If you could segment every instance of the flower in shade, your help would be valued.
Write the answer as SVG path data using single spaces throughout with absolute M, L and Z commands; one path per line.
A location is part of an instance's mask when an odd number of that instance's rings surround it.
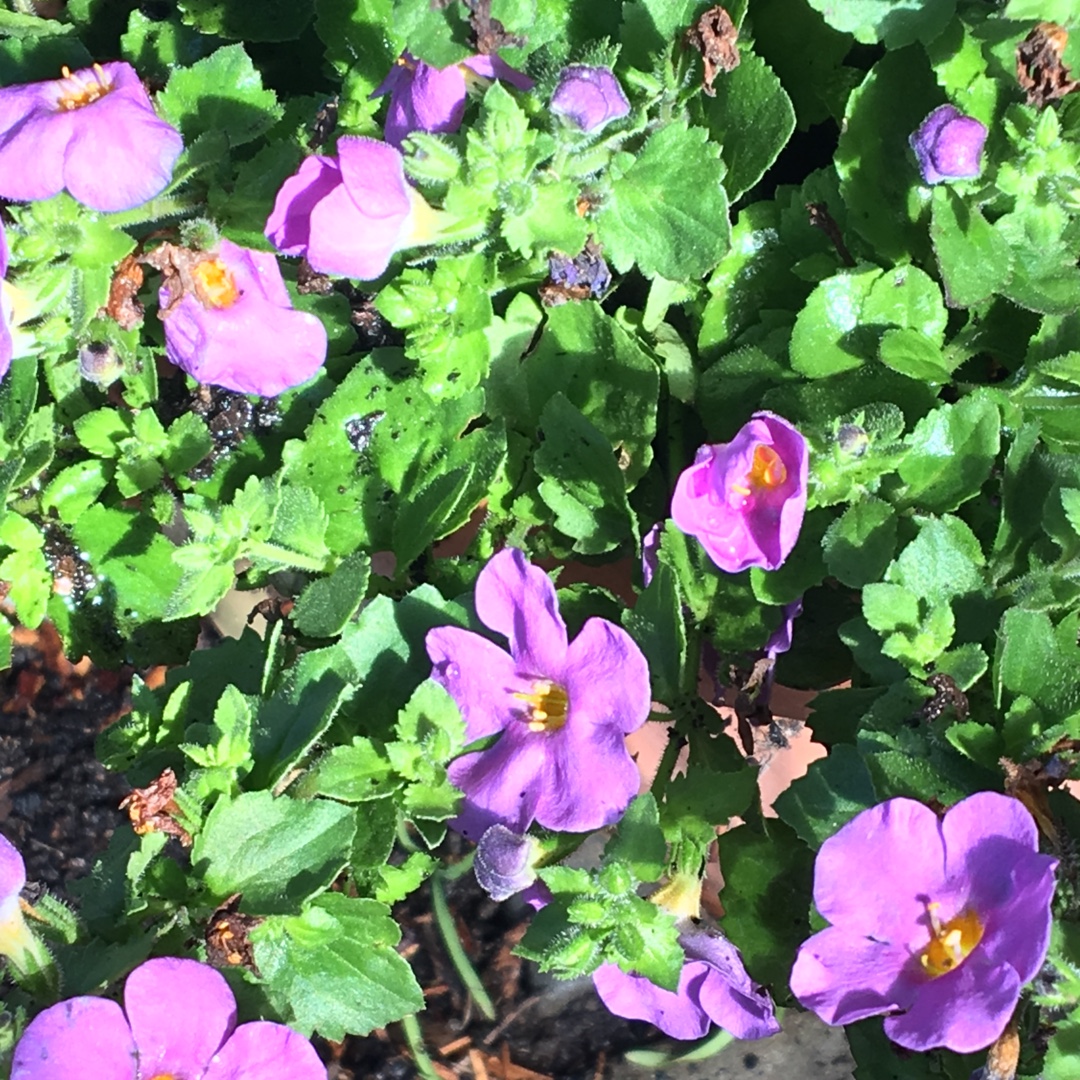
M 539 845 L 534 837 L 515 833 L 502 824 L 494 824 L 485 831 L 478 843 L 474 861 L 474 871 L 477 881 L 494 900 L 502 901 L 528 888 L 536 881 L 536 859 L 539 853 Z
M 316 271 L 373 281 L 384 272 L 394 251 L 435 240 L 437 233 L 437 214 L 405 179 L 402 155 L 395 147 L 366 137 L 346 136 L 337 141 L 337 158 L 313 154 L 305 159 L 297 173 L 284 180 L 265 228 L 266 237 L 285 255 L 303 255 Z
M 274 255 L 243 248 L 223 238 L 211 250 L 201 253 L 183 272 L 169 276 L 158 294 L 165 329 L 166 351 L 170 361 L 201 382 L 241 392 L 271 397 L 310 379 L 324 363 L 328 339 L 322 323 L 315 315 L 294 310 Z
M 832 924 L 800 946 L 790 981 L 794 995 L 828 1024 L 845 1025 L 884 1012 L 885 1035 L 903 1047 L 920 1052 L 941 1046 L 963 1053 L 978 1051 L 996 1041 L 1011 1017 L 1023 985 L 1040 970 L 1049 945 L 1056 859 L 1039 854 L 1035 820 L 1019 800 L 985 791 L 958 802 L 941 819 L 924 804 L 899 797 L 861 812 L 821 846 L 815 865 L 814 900 L 819 913 Z
M 740 1039 L 760 1039 L 776 1033 L 781 1029 L 775 1018 L 773 1004 L 767 992 L 749 977 L 737 949 L 721 934 L 687 924 L 689 929 L 678 938 L 685 955 L 677 989 L 673 991 L 663 989 L 642 976 L 626 973 L 613 963 L 602 964 L 593 974 L 593 981 L 600 998 L 611 1012 L 621 1017 L 648 1021 L 673 1038 L 688 1040 L 704 1037 L 713 1022 Z
M 110 212 L 133 209 L 160 193 L 170 183 L 173 166 L 183 148 L 180 133 L 158 116 L 133 66 L 119 61 L 71 72 L 64 67 L 61 79 L 0 88 L 0 197 L 16 200 L 48 199 L 66 188 L 76 200 L 93 209 Z
M 436 68 L 405 53 L 397 61 L 381 85 L 372 93 L 372 97 L 389 94 L 390 100 L 384 131 L 384 140 L 398 148 L 411 132 L 454 133 L 459 129 L 463 117 L 469 85 L 483 79 L 500 79 L 522 90 L 530 90 L 534 84 L 532 80 L 494 55 L 478 55 L 444 68 Z
M 680 474 L 672 501 L 671 516 L 678 529 L 697 538 L 720 569 L 734 573 L 753 567 L 775 570 L 786 560 L 799 535 L 807 501 L 808 455 L 805 439 L 787 420 L 768 412 L 758 412 L 727 444 L 705 445 L 698 450 L 695 463 Z
M 976 119 L 966 116 L 949 103 L 934 109 L 908 139 L 916 156 L 923 181 L 927 184 L 936 184 L 943 181 L 977 178 L 981 170 L 981 155 L 988 132 L 986 126 Z
M 584 65 L 572 65 L 563 69 L 551 101 L 551 111 L 566 118 L 583 131 L 590 132 L 599 131 L 611 121 L 625 117 L 630 111 L 629 102 L 619 82 L 609 68 Z
M 493 557 L 478 576 L 475 589 L 476 612 L 486 626 L 509 639 L 509 654 L 484 636 L 451 626 L 430 630 L 425 641 L 433 666 L 432 676 L 454 698 L 465 720 L 467 743 L 499 733 L 498 741 L 487 749 L 458 757 L 449 767 L 450 780 L 465 793 L 463 808 L 453 827 L 475 840 L 491 825 L 499 822 L 520 835 L 534 821 L 554 831 L 586 832 L 617 821 L 639 788 L 639 773 L 626 748 L 624 736 L 642 726 L 651 709 L 650 677 L 644 655 L 624 630 L 601 618 L 589 618 L 576 638 L 570 643 L 552 582 L 517 549 L 506 549 Z
M 125 984 L 122 1005 L 102 997 L 82 996 L 65 1000 L 43 1011 L 28 1026 L 14 1052 L 11 1080 L 53 1080 L 57 1077 L 92 1074 L 96 1080 L 274 1080 L 287 1075 L 292 1080 L 325 1080 L 327 1071 L 309 1042 L 289 1027 L 261 1020 L 236 1026 L 236 1001 L 223 976 L 213 968 L 191 959 L 157 957 L 133 969 Z

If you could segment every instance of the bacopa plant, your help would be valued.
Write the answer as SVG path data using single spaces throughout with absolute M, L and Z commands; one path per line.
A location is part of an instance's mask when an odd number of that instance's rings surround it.
M 10 665 L 12 631 L 53 623 L 68 654 L 131 675 L 131 710 L 99 735 L 97 756 L 130 783 L 126 822 L 68 904 L 27 883 L 23 855 L 0 836 L 0 1076 L 26 1080 L 94 1067 L 115 1078 L 323 1076 L 315 1047 L 399 1022 L 420 1070 L 433 1077 L 415 1016 L 425 1004 L 393 907 L 423 887 L 480 1014 L 496 1014 L 453 929 L 445 883 L 471 870 L 494 900 L 524 899 L 533 910 L 516 952 L 559 978 L 589 976 L 606 1007 L 706 1053 L 731 1039 L 769 1040 L 801 1009 L 845 1030 L 861 1077 L 1075 1077 L 1080 1015 L 1080 708 L 1080 82 L 1071 75 L 1078 14 L 1070 3 L 802 0 L 317 1 L 28 4 L 12 0 L 0 30 L 0 668 Z M 765 812 L 756 781 L 796 719 L 773 713 L 779 687 L 814 692 L 808 724 L 822 755 Z M 236 591 L 271 613 L 267 628 L 199 648 L 204 620 Z M 654 775 L 626 742 L 652 729 L 663 751 Z

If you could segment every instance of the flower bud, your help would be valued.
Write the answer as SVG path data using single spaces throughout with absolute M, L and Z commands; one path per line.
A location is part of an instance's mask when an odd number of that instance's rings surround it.
M 980 121 L 962 114 L 953 105 L 942 105 L 930 113 L 908 140 L 916 156 L 923 181 L 927 184 L 936 184 L 943 181 L 977 178 L 981 171 L 981 155 L 988 131 Z
M 864 428 L 856 424 L 847 423 L 841 425 L 837 432 L 837 443 L 841 451 L 853 457 L 863 457 L 869 445 L 869 436 Z
M 583 65 L 572 65 L 561 71 L 560 80 L 551 100 L 551 109 L 558 115 L 565 117 L 584 132 L 600 131 L 608 122 L 625 117 L 630 111 L 629 102 L 620 84 L 612 72 L 608 68 Z
M 95 341 L 80 347 L 78 352 L 79 368 L 82 378 L 101 387 L 108 387 L 122 374 L 123 364 L 114 347 L 105 342 Z
M 539 849 L 536 841 L 530 836 L 516 834 L 502 824 L 494 824 L 486 830 L 479 841 L 474 863 L 474 871 L 477 881 L 494 900 L 502 901 L 523 890 L 536 880 L 534 861 Z

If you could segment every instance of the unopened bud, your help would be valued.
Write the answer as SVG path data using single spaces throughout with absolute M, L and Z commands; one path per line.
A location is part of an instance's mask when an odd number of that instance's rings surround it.
M 109 387 L 123 372 L 123 363 L 114 347 L 105 342 L 92 342 L 81 347 L 78 352 L 80 373 L 83 378 L 101 387 Z
M 841 450 L 852 457 L 863 457 L 869 445 L 869 436 L 865 429 L 855 424 L 842 424 L 838 430 L 837 435 L 837 441 Z

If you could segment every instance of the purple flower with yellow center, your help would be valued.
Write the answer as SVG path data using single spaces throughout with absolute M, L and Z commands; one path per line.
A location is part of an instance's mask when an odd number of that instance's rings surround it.
M 365 137 L 345 136 L 337 141 L 338 156 L 311 155 L 305 159 L 297 173 L 285 180 L 279 190 L 264 233 L 284 255 L 303 255 L 316 271 L 369 281 L 382 275 L 395 251 L 436 240 L 438 234 L 437 213 L 405 179 L 403 157 L 394 146 Z
M 326 1070 L 310 1043 L 295 1031 L 278 1023 L 257 1021 L 236 1026 L 236 1001 L 223 976 L 215 969 L 192 959 L 154 958 L 134 969 L 126 980 L 123 996 L 124 1006 L 101 997 L 83 996 L 65 1000 L 43 1011 L 28 1026 L 14 1052 L 11 1080 L 54 1080 L 58 1077 L 92 1074 L 95 1080 L 280 1080 L 326 1080 Z
M 481 635 L 451 626 L 432 629 L 425 640 L 435 679 L 455 699 L 465 721 L 467 742 L 499 734 L 498 741 L 488 749 L 458 757 L 449 767 L 449 778 L 465 795 L 462 811 L 452 825 L 470 839 L 479 839 L 487 828 L 497 822 L 522 835 L 533 821 L 555 831 L 586 832 L 616 822 L 639 789 L 639 772 L 625 745 L 625 736 L 645 723 L 651 708 L 649 672 L 644 655 L 625 631 L 606 620 L 590 617 L 572 643 L 559 610 L 555 589 L 548 577 L 517 549 L 506 549 L 493 557 L 478 576 L 475 588 L 476 613 L 486 626 L 509 639 L 509 653 Z
M 324 363 L 327 347 L 327 332 L 316 315 L 294 310 L 274 255 L 243 248 L 223 238 L 211 250 L 200 254 L 192 263 L 167 278 L 159 293 L 168 359 L 200 382 L 220 386 L 234 391 L 272 397 L 311 378 Z
M 752 566 L 774 571 L 784 562 L 798 539 L 807 501 L 808 455 L 805 438 L 787 420 L 768 412 L 757 412 L 729 443 L 701 446 L 694 464 L 680 474 L 672 500 L 671 516 L 678 529 L 699 539 L 714 562 L 724 571 L 738 573 Z
M 171 181 L 173 165 L 184 147 L 179 132 L 157 116 L 145 88 L 131 64 L 115 62 L 71 72 L 63 67 L 63 79 L 0 88 L 0 196 L 14 200 L 35 200 L 53 197 L 66 188 L 73 198 L 92 209 L 109 212 L 133 209 L 159 194 Z
M 924 183 L 932 185 L 945 181 L 977 178 L 981 171 L 981 155 L 988 132 L 986 126 L 976 119 L 966 116 L 949 103 L 934 109 L 908 139 L 915 154 Z
M 405 53 L 397 61 L 381 85 L 372 93 L 371 98 L 389 94 L 390 100 L 384 131 L 385 141 L 399 148 L 410 132 L 455 133 L 461 125 L 469 87 L 485 80 L 499 79 L 523 90 L 531 90 L 534 84 L 532 80 L 494 55 L 478 55 L 444 68 L 436 68 Z
M 801 945 L 791 977 L 791 989 L 800 1002 L 829 1024 L 843 1025 L 884 1013 L 885 1034 L 899 1045 L 919 1052 L 942 1046 L 961 1053 L 975 1052 L 995 1042 L 1012 1015 L 1022 988 L 1040 970 L 1049 946 L 1056 860 L 1038 853 L 1037 825 L 1028 810 L 1015 798 L 984 791 L 958 802 L 941 819 L 922 803 L 899 797 L 861 812 L 821 846 L 815 865 L 814 900 L 819 913 L 832 924 Z
M 599 131 L 611 121 L 624 117 L 630 112 L 630 104 L 617 78 L 608 68 L 588 65 L 572 65 L 562 70 L 558 84 L 551 100 L 551 111 L 564 117 L 581 130 L 588 133 Z

